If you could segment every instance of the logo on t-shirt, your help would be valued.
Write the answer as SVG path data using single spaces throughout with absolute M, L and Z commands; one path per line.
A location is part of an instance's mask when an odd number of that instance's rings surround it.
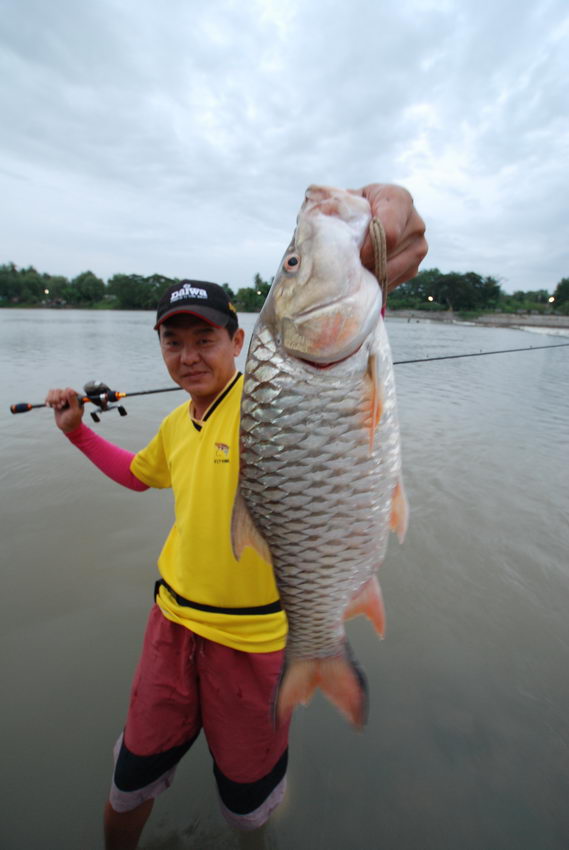
M 230 448 L 227 444 L 219 442 L 215 442 L 215 450 L 214 463 L 229 463 L 229 456 Z

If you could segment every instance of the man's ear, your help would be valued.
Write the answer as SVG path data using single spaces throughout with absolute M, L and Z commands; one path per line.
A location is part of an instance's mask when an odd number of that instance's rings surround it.
M 244 342 L 245 336 L 243 328 L 238 328 L 235 332 L 232 342 L 233 342 L 233 351 L 235 358 L 239 355 L 242 349 Z

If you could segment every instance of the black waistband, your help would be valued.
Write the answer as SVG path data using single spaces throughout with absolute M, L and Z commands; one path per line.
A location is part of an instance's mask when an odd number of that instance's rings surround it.
M 170 594 L 180 606 L 194 609 L 205 612 L 234 615 L 260 615 L 276 613 L 283 610 L 279 599 L 274 602 L 266 605 L 246 607 L 222 607 L 209 605 L 191 601 L 177 594 L 168 584 L 164 579 L 160 579 L 155 583 L 154 594 L 155 600 L 158 596 L 161 586 L 165 587 Z

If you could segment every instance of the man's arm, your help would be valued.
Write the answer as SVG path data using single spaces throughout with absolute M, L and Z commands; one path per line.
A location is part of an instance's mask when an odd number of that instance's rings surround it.
M 393 185 L 376 183 L 368 185 L 352 192 L 367 199 L 370 204 L 372 215 L 380 220 L 385 230 L 387 251 L 388 292 L 400 284 L 412 278 L 417 274 L 418 268 L 428 251 L 428 246 L 425 236 L 425 224 L 415 208 L 412 197 L 405 188 Z M 371 238 L 367 236 L 362 247 L 361 254 L 362 264 L 374 271 L 374 254 Z
M 83 406 L 79 404 L 76 392 L 70 388 L 49 390 L 45 403 L 54 410 L 56 424 L 69 440 L 86 455 L 97 468 L 114 481 L 132 490 L 143 491 L 150 488 L 132 473 L 130 467 L 135 454 L 119 447 L 101 437 L 82 423 Z

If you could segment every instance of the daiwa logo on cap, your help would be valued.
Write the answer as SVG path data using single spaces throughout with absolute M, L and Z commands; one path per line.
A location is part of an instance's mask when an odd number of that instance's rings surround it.
M 206 290 L 202 288 L 192 287 L 190 284 L 186 283 L 179 290 L 172 292 L 170 299 L 170 304 L 181 299 L 190 298 L 202 298 L 207 300 L 208 296 Z
M 157 307 L 155 330 L 159 328 L 162 323 L 178 313 L 187 313 L 192 314 L 215 327 L 226 328 L 232 333 L 238 325 L 238 318 L 235 310 L 222 286 L 207 281 L 184 279 L 176 282 L 165 291 L 161 297 Z

